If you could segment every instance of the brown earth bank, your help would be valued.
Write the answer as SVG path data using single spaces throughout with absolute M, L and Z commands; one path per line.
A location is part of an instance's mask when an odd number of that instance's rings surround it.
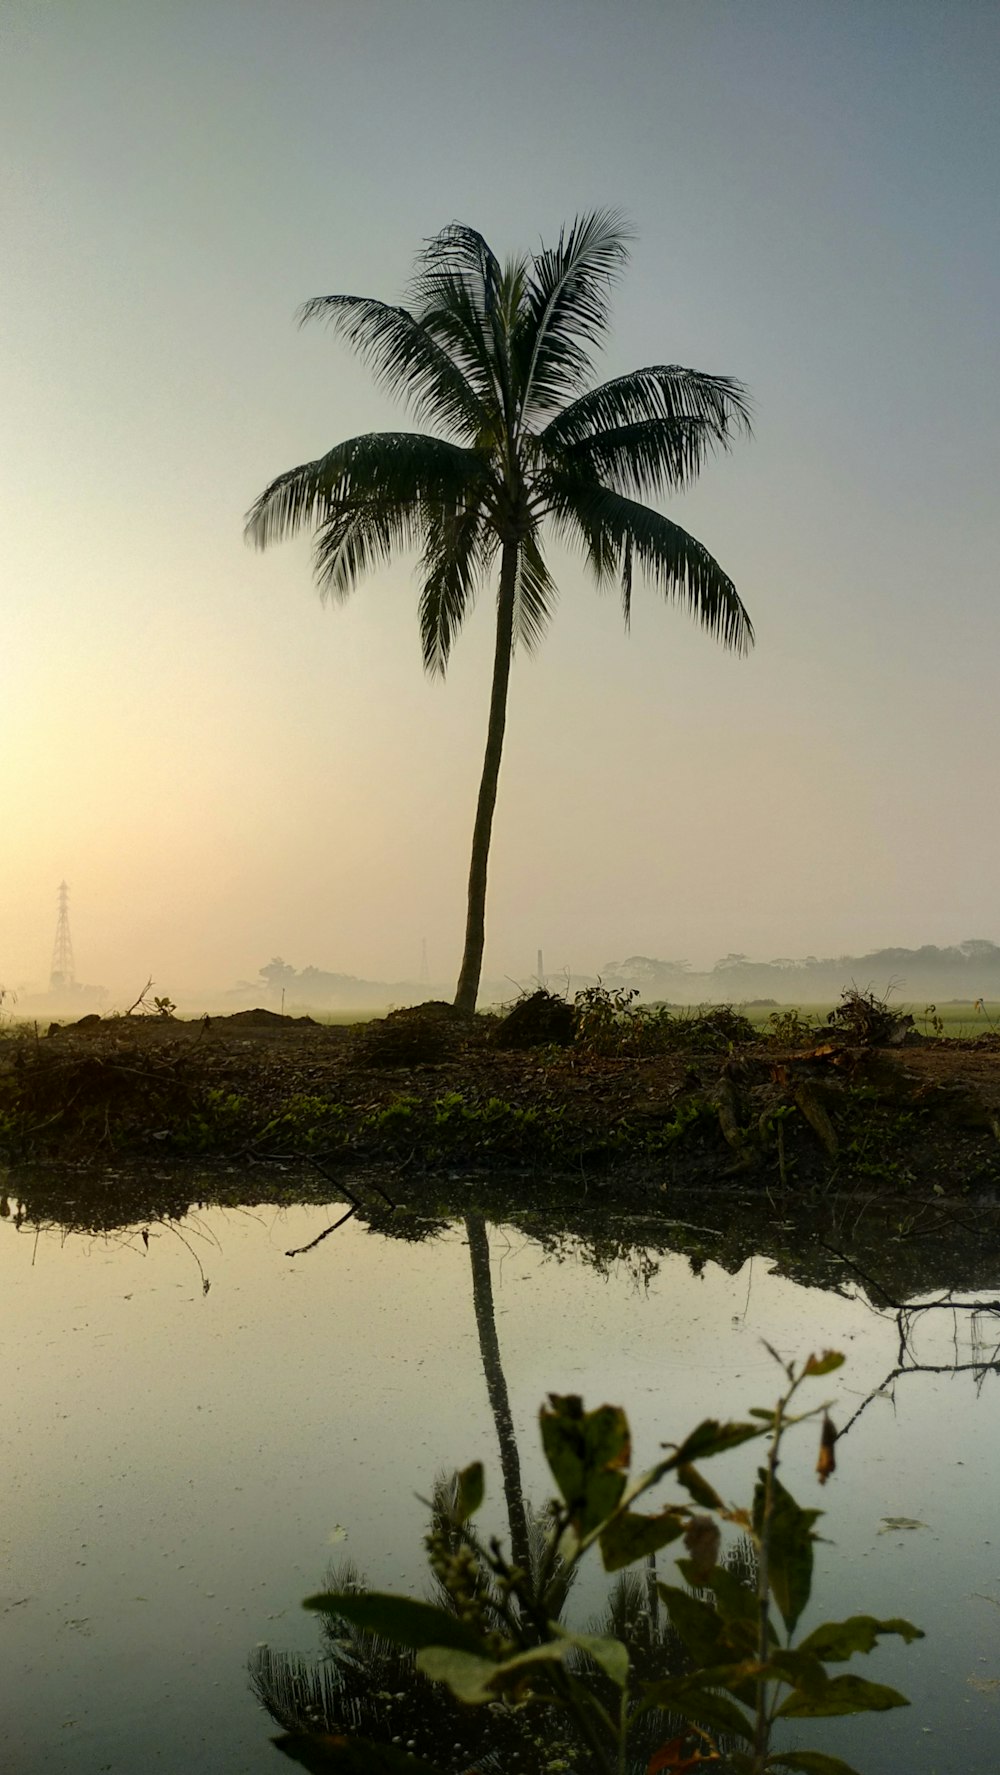
M 676 1191 L 924 1200 L 1000 1197 L 1000 1038 L 916 1040 L 911 1029 L 864 1024 L 759 1032 L 726 1008 L 694 1018 L 568 1020 L 563 1002 L 536 995 L 502 1018 L 459 1019 L 447 1006 L 423 1006 L 355 1027 L 325 1026 L 263 1010 L 189 1023 L 166 1018 L 87 1019 L 69 1028 L 7 1030 L 0 1042 L 0 1158 L 9 1164 L 64 1163 L 94 1171 L 153 1159 L 158 1170 L 207 1160 L 245 1165 L 304 1164 L 332 1179 L 360 1169 L 419 1195 L 430 1179 L 470 1177 L 497 1189 L 522 1179 L 527 1197 L 586 1189 L 659 1203 Z

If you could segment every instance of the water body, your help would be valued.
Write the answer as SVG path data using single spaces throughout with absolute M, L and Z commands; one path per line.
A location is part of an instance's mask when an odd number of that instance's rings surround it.
M 202 1209 L 173 1222 L 137 1220 L 99 1235 L 11 1216 L 0 1222 L 0 1334 L 4 1371 L 0 1680 L 4 1770 L 11 1775 L 100 1775 L 154 1768 L 166 1775 L 279 1775 L 273 1723 L 249 1688 L 248 1663 L 263 1647 L 311 1657 L 319 1650 L 318 1619 L 299 1605 L 346 1556 L 378 1587 L 422 1589 L 426 1498 L 438 1473 L 481 1457 L 488 1471 L 487 1521 L 506 1533 L 496 1432 L 473 1296 L 471 1258 L 488 1247 L 492 1311 L 526 1497 L 541 1506 L 551 1491 L 537 1439 L 537 1408 L 550 1389 L 626 1406 L 639 1467 L 707 1414 L 739 1416 L 774 1399 L 781 1379 L 763 1339 L 789 1358 L 830 1346 L 846 1352 L 847 1366 L 825 1383 L 841 1426 L 837 1477 L 820 1493 L 814 1480 L 815 1434 L 790 1442 L 782 1476 L 796 1497 L 826 1510 L 810 1622 L 859 1612 L 910 1617 L 928 1636 L 908 1649 L 893 1641 L 856 1667 L 912 1696 L 912 1708 L 862 1721 L 835 1721 L 799 1735 L 877 1775 L 989 1775 L 1000 1743 L 1000 1538 L 995 1507 L 1000 1451 L 1000 1316 L 962 1304 L 1000 1292 L 1000 1263 L 974 1238 L 963 1261 L 952 1238 L 903 1223 L 890 1250 L 866 1254 L 867 1284 L 830 1254 L 825 1288 L 805 1283 L 807 1243 L 790 1224 L 764 1241 L 772 1253 L 722 1263 L 670 1249 L 670 1232 L 630 1223 L 588 1241 L 558 1226 L 446 1221 L 428 1237 L 399 1239 L 352 1221 L 302 1253 L 342 1212 L 336 1204 Z M 884 1293 L 920 1249 L 914 1305 L 957 1289 L 955 1305 L 906 1318 L 905 1375 L 881 1389 L 900 1360 L 900 1323 L 868 1270 L 882 1259 Z M 734 1500 L 748 1500 L 756 1455 L 744 1448 L 711 1465 L 712 1482 Z M 581 1624 L 601 1609 L 602 1581 L 596 1572 L 574 1591 L 569 1615 Z M 726 1234 L 725 1215 L 705 1215 L 705 1233 Z M 690 1219 L 674 1241 L 699 1243 Z

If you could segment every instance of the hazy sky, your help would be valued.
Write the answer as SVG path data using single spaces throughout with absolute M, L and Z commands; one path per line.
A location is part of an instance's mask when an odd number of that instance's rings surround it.
M 1000 7 L 988 0 L 265 0 L 6 0 L 0 15 L 2 635 L 0 984 L 47 979 L 59 879 L 69 880 L 78 977 L 125 991 L 151 974 L 167 992 L 254 975 L 269 957 L 387 979 L 416 975 L 425 936 L 433 978 L 456 970 L 490 671 L 491 598 L 483 597 L 442 685 L 422 677 L 411 563 L 371 579 L 347 609 L 324 609 L 313 589 L 306 540 L 254 556 L 242 544 L 242 514 L 272 475 L 359 431 L 406 423 L 333 337 L 293 324 L 301 300 L 338 289 L 399 299 L 419 242 L 455 217 L 481 228 L 501 254 L 548 239 L 580 208 L 623 205 L 638 233 L 601 375 L 664 360 L 737 375 L 752 389 L 757 431 L 670 509 L 730 571 L 758 629 L 755 654 L 734 660 L 643 587 L 626 639 L 615 600 L 597 597 L 576 560 L 558 557 L 562 604 L 543 650 L 516 662 L 491 874 L 485 974 L 528 973 L 540 944 L 548 966 L 588 970 L 635 951 L 707 964 L 729 949 L 764 958 L 1000 935 L 997 754 L 1000 227 Z

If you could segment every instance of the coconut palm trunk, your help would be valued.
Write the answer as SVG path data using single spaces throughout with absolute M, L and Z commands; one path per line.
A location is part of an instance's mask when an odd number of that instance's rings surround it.
M 473 833 L 469 878 L 465 944 L 455 1000 L 456 1010 L 471 1016 L 475 1010 L 481 976 L 484 945 L 488 862 L 506 723 L 507 702 L 514 638 L 514 620 L 517 573 L 517 547 L 513 542 L 504 544 L 497 607 L 496 638 L 486 746 Z
M 513 1562 L 527 1573 L 531 1571 L 530 1540 L 521 1479 L 519 1455 L 496 1328 L 488 1233 L 482 1216 L 467 1216 L 464 1223 L 471 1259 L 474 1308 L 486 1385 L 497 1437 Z
M 473 836 L 464 949 L 455 1002 L 463 1013 L 475 1010 L 484 953 L 487 869 L 503 744 L 511 660 L 514 648 L 534 649 L 545 633 L 557 596 L 542 547 L 546 530 L 577 549 L 599 588 L 618 587 L 628 624 L 634 573 L 639 573 L 729 649 L 745 653 L 753 641 L 752 625 L 731 580 L 700 542 L 642 500 L 689 487 L 709 455 L 749 428 L 746 391 L 733 379 L 661 362 L 594 385 L 593 358 L 608 330 L 610 289 L 627 258 L 627 233 L 615 213 L 597 212 L 577 218 L 553 246 L 500 262 L 477 230 L 455 222 L 423 246 L 412 285 L 413 309 L 345 293 L 315 298 L 302 309 L 302 320 L 325 319 L 372 366 L 377 380 L 447 435 L 404 430 L 353 437 L 271 481 L 247 515 L 246 536 L 260 549 L 307 526 L 315 532 L 316 573 L 322 597 L 344 602 L 367 573 L 408 552 L 418 555 L 420 629 L 425 670 L 443 676 L 456 638 L 482 586 L 497 584 L 497 631 L 486 748 Z

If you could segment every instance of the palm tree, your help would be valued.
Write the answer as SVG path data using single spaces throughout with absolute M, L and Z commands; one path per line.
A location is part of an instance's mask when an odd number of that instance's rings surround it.
M 738 381 L 671 365 L 652 365 L 592 387 L 593 354 L 608 329 L 610 288 L 627 257 L 627 234 L 616 212 L 580 215 L 553 246 L 500 263 L 481 234 L 456 222 L 426 243 L 417 260 L 408 309 L 363 296 L 330 295 L 306 302 L 301 320 L 326 319 L 373 369 L 378 382 L 448 436 L 409 431 L 357 436 L 272 481 L 247 514 L 246 537 L 260 549 L 307 526 L 315 530 L 315 572 L 323 599 L 346 600 L 366 572 L 404 550 L 419 550 L 419 614 L 427 672 L 444 674 L 455 639 L 482 583 L 497 572 L 496 637 L 486 747 L 473 834 L 465 946 L 454 1005 L 467 1014 L 475 1009 L 484 947 L 487 864 L 503 744 L 512 651 L 539 643 L 553 612 L 557 592 L 542 550 L 543 529 L 578 547 L 599 586 L 618 585 L 627 626 L 637 569 L 730 649 L 744 653 L 753 642 L 752 625 L 733 584 L 701 543 L 641 500 L 690 485 L 710 452 L 749 428 L 747 394 Z

